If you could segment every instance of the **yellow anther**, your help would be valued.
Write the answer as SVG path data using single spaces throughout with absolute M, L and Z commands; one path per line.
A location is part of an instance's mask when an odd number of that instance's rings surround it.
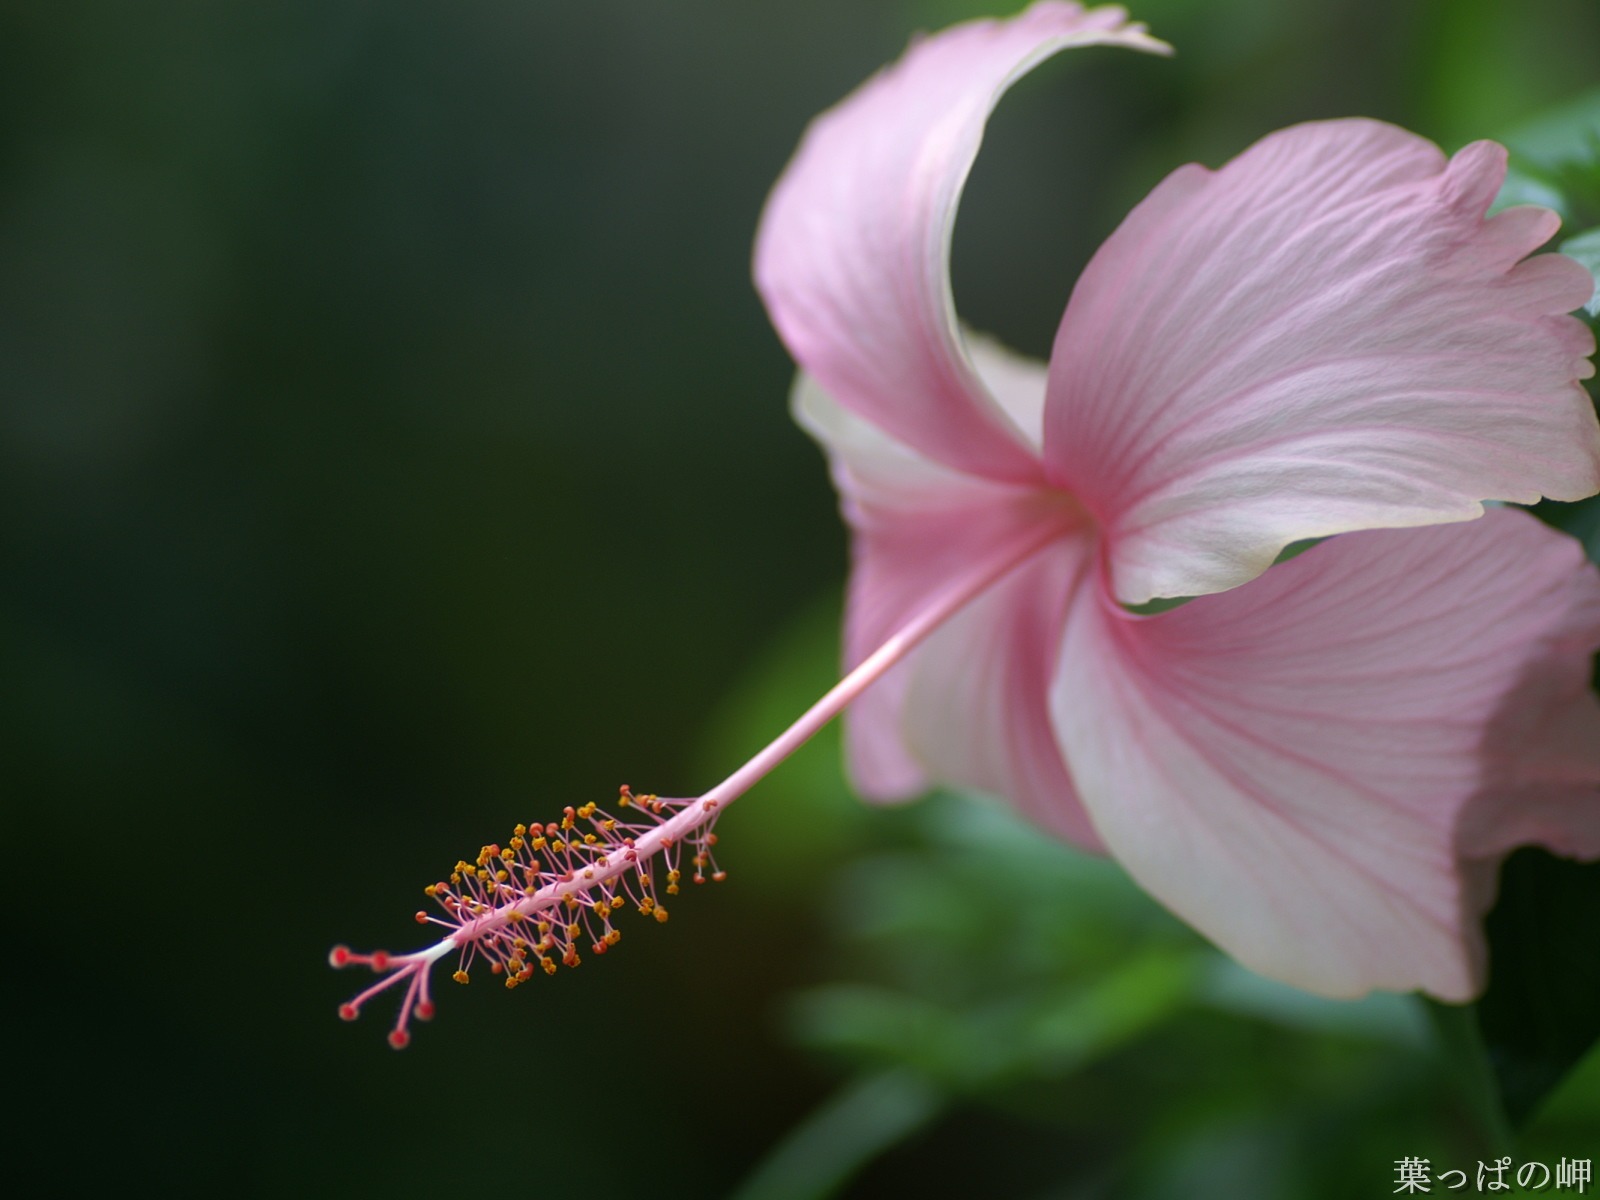
M 670 883 L 665 890 L 669 894 L 674 895 L 679 894 L 680 888 L 677 883 Z
M 534 838 L 531 844 L 531 848 L 536 851 L 541 851 L 547 848 L 547 839 L 543 836 L 539 836 Z
M 507 920 L 509 924 L 516 924 L 525 919 L 524 915 L 516 910 L 513 910 L 507 914 Z M 522 943 L 518 943 L 519 947 Z
M 502 868 L 501 870 L 497 871 L 495 876 L 496 880 L 502 883 L 506 882 L 510 877 L 508 872 Z
M 509 977 L 505 979 L 505 987 L 509 990 L 514 990 L 518 985 L 518 980 L 514 977 Z
M 679 881 L 681 877 L 680 871 L 676 869 L 668 870 L 667 876 L 669 883 L 675 883 Z
M 511 838 L 510 846 L 512 850 L 520 851 L 526 844 L 522 836 L 518 835 Z
M 639 912 L 643 915 L 650 915 L 656 906 L 652 897 L 645 897 L 642 901 L 639 907 Z
M 610 906 L 613 910 L 620 909 L 624 903 L 624 898 L 620 895 L 613 895 L 610 901 Z
M 538 932 L 542 935 L 548 934 L 552 927 L 548 921 L 538 921 L 537 928 Z
M 459 885 L 461 881 L 461 874 L 453 872 L 450 877 L 451 884 Z
M 567 849 L 567 845 L 558 838 L 551 843 L 552 850 L 556 853 L 562 853 Z
M 621 932 L 616 929 L 611 929 L 606 932 L 603 940 L 606 945 L 610 946 L 614 946 L 621 940 Z
M 654 911 L 654 916 L 657 922 L 664 923 L 670 918 L 666 907 L 657 906 Z
M 559 826 L 564 830 L 571 830 L 574 826 L 575 822 L 573 816 L 563 816 Z
M 434 885 L 428 885 L 423 889 L 426 896 L 433 897 L 436 895 L 436 889 Z
M 499 856 L 502 861 L 506 863 L 510 863 L 514 861 L 516 856 L 514 849 L 508 847 L 507 849 L 501 851 Z
M 520 838 L 526 834 L 527 828 L 524 824 L 518 823 L 514 828 L 514 832 L 515 838 Z M 513 846 L 517 845 L 516 840 L 513 840 Z
M 480 867 L 475 873 L 476 877 L 481 881 L 485 881 L 489 879 L 489 873 L 487 869 Z
M 469 981 L 469 974 L 464 970 L 458 969 L 452 976 L 453 980 L 459 984 L 466 985 Z
M 608 819 L 602 822 L 602 828 L 608 832 L 614 831 L 616 827 L 617 823 L 615 819 Z
M 619 807 L 628 808 L 632 802 L 632 798 L 630 794 L 625 791 L 619 796 L 618 803 Z
M 545 972 L 550 975 L 555 974 L 558 968 L 554 960 L 547 958 L 542 958 L 540 961 Z
M 580 932 L 580 928 L 577 923 L 567 925 L 567 936 L 570 938 L 576 938 Z
M 595 845 L 598 841 L 598 837 L 590 832 L 589 834 L 585 834 L 583 840 L 585 845 Z

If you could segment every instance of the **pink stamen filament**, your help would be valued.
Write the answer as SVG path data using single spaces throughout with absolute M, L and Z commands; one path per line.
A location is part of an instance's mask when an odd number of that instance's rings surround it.
M 582 904 L 571 910 L 566 901 L 592 892 L 606 898 L 621 894 L 643 908 L 655 892 L 649 875 L 657 854 L 671 867 L 669 892 L 676 892 L 678 850 L 686 842 L 695 848 L 697 881 L 701 873 L 701 855 L 711 867 L 709 846 L 714 836 L 701 832 L 730 804 L 809 740 L 868 687 L 953 616 L 1059 538 L 1072 526 L 1069 518 L 1041 520 L 1038 526 L 1002 547 L 989 560 L 940 592 L 782 733 L 723 781 L 697 799 L 660 801 L 644 796 L 646 814 L 658 818 L 654 825 L 624 821 L 601 813 L 621 835 L 608 840 L 604 853 L 585 845 L 570 810 L 555 843 L 564 849 L 539 851 L 556 880 L 481 913 L 471 897 L 518 889 L 514 883 L 479 885 L 470 874 L 446 904 L 448 914 L 464 913 L 465 919 L 454 922 L 418 913 L 419 922 L 451 928 L 454 932 L 426 949 L 406 954 L 357 954 L 340 945 L 329 954 L 334 967 L 363 965 L 388 974 L 341 1006 L 339 1015 L 352 1021 L 368 1001 L 404 981 L 408 988 L 389 1041 L 398 1050 L 409 1042 L 408 1020 L 433 1016 L 428 977 L 435 963 L 453 953 L 461 954 L 463 970 L 482 952 L 501 970 L 508 957 L 501 949 L 489 949 L 493 936 L 525 919 L 579 927 L 594 936 L 592 920 L 600 911 Z M 529 947 L 542 964 L 547 946 Z M 609 912 L 601 915 L 603 931 L 610 928 Z M 676 809 L 671 818 L 659 819 L 660 811 Z M 624 804 L 636 798 L 624 787 Z M 585 805 L 591 821 L 598 808 Z M 603 932 L 595 949 L 604 951 Z

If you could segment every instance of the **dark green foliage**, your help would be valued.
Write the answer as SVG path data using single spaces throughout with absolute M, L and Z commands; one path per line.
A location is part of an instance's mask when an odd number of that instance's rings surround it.
M 1483 1041 L 1510 1119 L 1522 1125 L 1600 1037 L 1600 863 L 1577 864 L 1528 847 L 1510 857 L 1503 868 L 1499 899 L 1487 922 L 1492 968 L 1491 985 L 1476 1007 Z

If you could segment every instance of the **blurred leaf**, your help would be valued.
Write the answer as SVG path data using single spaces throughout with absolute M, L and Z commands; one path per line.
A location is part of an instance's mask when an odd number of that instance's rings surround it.
M 1567 228 L 1587 229 L 1600 223 L 1600 88 L 1551 109 L 1505 135 L 1503 139 L 1511 152 L 1511 167 L 1495 208 L 1521 203 L 1535 203 L 1550 207 L 1560 213 Z
M 1192 1002 L 1203 959 L 1198 953 L 1156 949 L 1134 957 L 1116 969 L 1111 970 L 1060 1003 L 1050 1005 L 1030 1027 L 1021 1050 L 1035 1070 L 1045 1065 L 1061 1072 L 1076 1069 L 1155 1028 Z
M 1582 543 L 1590 560 L 1600 565 L 1600 495 L 1580 501 L 1569 503 L 1545 500 L 1534 507 L 1533 513 L 1546 523 L 1571 535 Z
M 980 1045 L 983 1040 L 954 1027 L 953 1015 L 939 1005 L 894 989 L 876 985 L 848 983 L 822 986 L 808 990 L 795 1000 L 790 1024 L 798 1040 L 812 1047 L 878 1063 L 891 1062 L 907 1064 L 926 1074 L 948 1080 L 969 1074 L 990 1075 Z
M 1579 261 L 1597 280 L 1596 290 L 1584 308 L 1591 317 L 1600 315 L 1600 226 L 1563 241 L 1559 248 L 1561 252 Z
M 819 1200 L 834 1193 L 870 1161 L 924 1127 L 944 1110 L 947 1100 L 938 1089 L 912 1071 L 890 1070 L 854 1080 L 821 1106 L 780 1142 L 733 1195 L 733 1200 Z
M 1136 956 L 1085 983 L 994 998 L 963 1008 L 950 1007 L 896 989 L 864 984 L 842 984 L 813 989 L 798 998 L 794 1011 L 795 1034 L 810 1046 L 879 1063 L 905 1063 L 956 1091 L 981 1093 L 1026 1078 L 1066 1076 L 1165 1022 L 1192 1001 L 1200 960 L 1192 953 L 1155 950 Z
M 1551 208 L 1566 217 L 1567 201 L 1558 182 L 1534 167 L 1525 166 L 1513 158 L 1509 166 L 1505 181 L 1490 211 L 1496 212 L 1512 206 L 1528 204 Z
M 720 820 L 719 829 L 730 849 L 728 863 L 742 884 L 788 903 L 815 890 L 819 863 L 830 863 L 856 843 L 877 813 L 849 792 L 844 778 L 839 723 L 826 726 L 758 787 L 752 800 L 736 805 Z M 831 592 L 803 608 L 739 676 L 712 718 L 701 754 L 701 778 L 713 779 L 751 756 L 830 688 L 838 678 L 841 601 Z
M 1600 25 L 1592 0 L 1525 0 L 1517 5 L 1498 0 L 1423 0 L 1416 4 L 1384 6 L 1390 10 L 1405 10 L 1421 42 L 1404 53 L 1407 69 L 1420 81 L 1427 80 L 1427 118 L 1419 127 L 1438 133 L 1446 143 L 1460 144 L 1529 114 L 1537 114 L 1594 83 L 1593 44 Z M 1377 10 L 1364 9 L 1369 18 Z
M 1438 1048 L 1477 1121 L 1485 1149 L 1495 1154 L 1513 1149 L 1514 1145 L 1502 1096 L 1488 1058 L 1486 1045 L 1473 1006 L 1447 1004 L 1425 998 L 1424 1004 L 1433 1024 Z
M 1595 1048 L 1570 1072 L 1537 1109 L 1522 1132 L 1521 1148 L 1526 1158 L 1548 1161 L 1573 1152 L 1574 1147 L 1591 1144 L 1596 1130 L 1600 1128 L 1600 1048 Z
M 1430 1037 L 1429 1018 L 1413 995 L 1375 992 L 1360 1000 L 1331 1000 L 1261 976 L 1229 959 L 1218 957 L 1213 961 L 1200 990 L 1201 1000 L 1222 1010 L 1310 1033 L 1340 1033 L 1411 1048 L 1425 1047 Z
M 1200 1121 L 1173 1142 L 1141 1194 L 1152 1200 L 1190 1200 L 1195 1197 L 1249 1197 L 1253 1200 L 1287 1200 L 1307 1194 L 1296 1178 L 1292 1135 L 1279 1112 L 1256 1112 L 1248 1114 L 1220 1114 L 1207 1121 Z
M 1568 166 L 1593 162 L 1600 154 L 1600 87 L 1549 109 L 1507 134 L 1505 142 L 1513 152 L 1544 170 L 1559 171 Z
M 1503 866 L 1499 898 L 1486 923 L 1492 968 L 1489 988 L 1477 1005 L 1478 1025 L 1507 1113 L 1514 1124 L 1521 1125 L 1600 1036 L 1600 863 L 1579 864 L 1527 847 L 1510 857 Z

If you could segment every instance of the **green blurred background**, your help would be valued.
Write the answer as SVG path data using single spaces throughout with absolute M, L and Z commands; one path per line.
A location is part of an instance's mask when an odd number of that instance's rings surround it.
M 966 0 L 672 0 L 82 4 L 15 0 L 0 9 L 0 664 L 7 855 L 12 883 L 9 1083 L 33 1115 L 12 1135 L 69 1193 L 116 1181 L 236 1195 L 414 1195 L 479 1185 L 533 1195 L 804 1197 L 867 1162 L 846 1195 L 1023 1196 L 1389 1195 L 1403 1154 L 1469 1169 L 1486 1144 L 1463 1090 L 1432 1057 L 1421 1012 L 1402 1000 L 1322 1006 L 1233 971 L 1106 869 L 1037 840 L 982 803 L 947 797 L 913 810 L 868 814 L 845 794 L 831 737 L 753 794 L 722 826 L 728 884 L 683 898 L 666 929 L 627 925 L 625 953 L 520 992 L 444 984 L 439 1017 L 403 1055 L 385 1046 L 386 1006 L 348 1027 L 333 1012 L 360 981 L 323 966 L 329 945 L 410 947 L 422 883 L 510 826 L 631 784 L 670 795 L 702 791 L 799 711 L 830 679 L 846 549 L 819 454 L 785 416 L 790 369 L 747 279 L 759 207 L 808 118 L 899 52 L 911 31 L 994 10 Z M 1135 11 L 1179 50 L 1170 62 L 1103 49 L 1067 55 L 1022 84 L 997 115 L 956 233 L 957 298 L 968 321 L 1042 356 L 1078 269 L 1130 205 L 1181 161 L 1218 163 L 1267 131 L 1301 119 L 1361 114 L 1398 121 L 1453 148 L 1600 84 L 1600 7 L 1591 0 L 1149 0 Z M 1600 1151 L 1588 1088 L 1557 1098 L 1545 1159 Z

